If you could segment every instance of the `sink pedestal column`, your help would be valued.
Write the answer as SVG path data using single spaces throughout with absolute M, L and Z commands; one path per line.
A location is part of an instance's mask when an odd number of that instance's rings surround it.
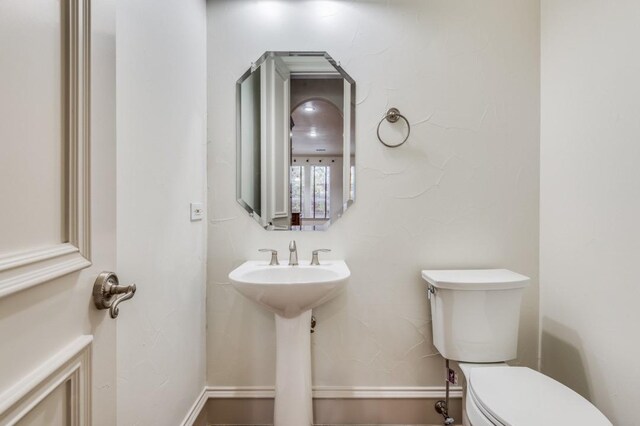
M 276 353 L 277 357 L 276 364 L 276 377 L 274 419 L 274 426 L 309 426 L 313 424 L 311 376 L 311 359 L 310 336 L 311 309 L 293 318 L 285 318 L 276 314 Z

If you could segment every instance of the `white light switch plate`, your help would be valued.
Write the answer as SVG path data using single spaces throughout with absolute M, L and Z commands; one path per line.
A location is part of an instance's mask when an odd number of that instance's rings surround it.
M 199 202 L 197 203 L 196 204 L 195 202 L 190 204 L 190 211 L 191 211 L 190 215 L 191 221 L 199 221 L 203 219 L 204 215 L 204 211 L 203 204 Z

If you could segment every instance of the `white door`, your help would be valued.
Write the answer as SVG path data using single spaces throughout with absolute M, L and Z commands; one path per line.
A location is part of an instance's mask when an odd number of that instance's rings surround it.
M 0 425 L 116 425 L 116 321 L 105 311 L 95 309 L 92 299 L 92 285 L 101 271 L 115 271 L 115 45 L 114 0 L 0 0 Z
M 342 206 L 338 209 L 341 211 L 354 201 L 352 198 L 352 192 L 351 183 L 356 180 L 352 177 L 355 155 L 351 148 L 354 146 L 353 131 L 352 103 L 354 98 L 353 90 L 353 84 L 345 79 L 344 81 L 343 110 L 343 156 L 342 189 Z
M 264 226 L 271 224 L 277 227 L 282 226 L 286 229 L 290 224 L 290 197 L 289 180 L 290 158 L 291 154 L 290 141 L 290 71 L 282 59 L 277 56 L 269 56 L 262 65 L 261 82 L 262 122 L 266 123 L 263 129 L 262 170 L 264 170 L 262 188 L 263 188 L 262 201 Z

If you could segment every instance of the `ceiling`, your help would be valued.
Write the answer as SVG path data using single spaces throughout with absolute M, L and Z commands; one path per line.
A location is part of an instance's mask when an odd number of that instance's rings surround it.
M 343 118 L 338 108 L 327 100 L 321 99 L 311 99 L 300 104 L 291 114 L 294 124 L 292 131 L 292 156 L 342 156 L 343 150 Z

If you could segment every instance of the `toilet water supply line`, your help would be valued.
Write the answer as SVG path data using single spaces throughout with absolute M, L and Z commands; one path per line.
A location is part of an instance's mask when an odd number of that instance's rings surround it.
M 436 402 L 435 407 L 436 412 L 442 415 L 444 419 L 444 425 L 452 425 L 455 420 L 449 416 L 448 411 L 449 400 L 450 386 L 451 381 L 450 378 L 450 374 L 451 370 L 449 364 L 449 359 L 445 359 L 446 363 L 446 377 L 445 384 L 446 382 L 445 396 L 445 400 L 440 400 Z
M 436 412 L 442 415 L 444 419 L 444 425 L 449 425 L 453 424 L 455 420 L 449 416 L 448 411 L 449 397 L 451 380 L 450 375 L 451 371 L 449 363 L 449 359 L 445 358 L 446 364 L 446 372 L 445 381 L 446 385 L 445 394 L 445 400 L 440 400 L 436 402 L 435 407 Z M 427 288 L 427 294 L 429 301 L 436 293 L 436 288 L 430 284 Z M 455 381 L 455 371 L 453 374 L 453 381 Z

